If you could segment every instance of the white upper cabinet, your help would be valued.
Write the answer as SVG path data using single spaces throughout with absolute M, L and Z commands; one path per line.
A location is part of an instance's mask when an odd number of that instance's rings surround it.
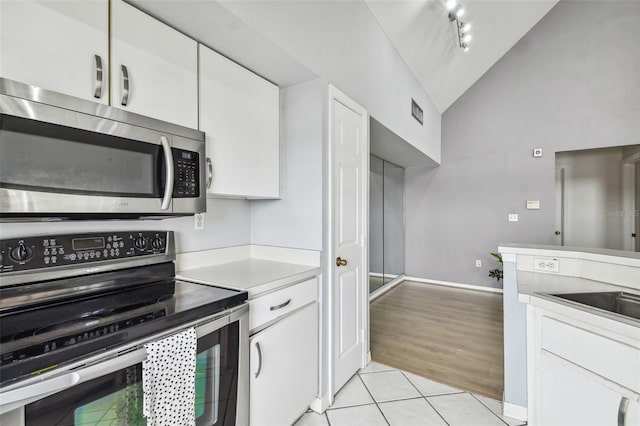
M 39 87 L 106 104 L 109 102 L 108 91 L 108 0 L 70 1 L 0 0 L 0 76 Z M 100 65 L 103 67 L 101 77 L 99 71 Z
M 248 198 L 280 198 L 279 105 L 279 88 L 275 85 L 219 54 L 200 44 L 199 49 L 200 107 L 200 129 L 206 133 L 207 155 L 213 163 L 213 181 L 207 192 L 214 196 Z
M 111 105 L 126 110 L 192 128 L 198 128 L 197 97 L 197 42 L 193 40 L 120 0 L 111 0 L 111 70 L 112 76 Z

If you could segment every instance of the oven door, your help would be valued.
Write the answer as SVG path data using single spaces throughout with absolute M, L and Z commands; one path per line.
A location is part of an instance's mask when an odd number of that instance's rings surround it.
M 117 121 L 32 102 L 26 101 L 16 104 L 1 105 L 0 116 L 0 211 L 3 217 L 65 217 L 74 218 L 78 215 L 97 217 L 136 217 L 154 215 L 188 214 L 205 210 L 204 183 L 204 143 L 183 137 Z
M 49 426 L 53 425 L 68 426 L 74 425 L 93 426 L 109 425 L 128 426 L 146 425 L 146 420 L 143 416 L 142 363 L 146 355 L 144 347 L 139 347 L 116 357 L 90 366 L 69 370 L 52 378 L 0 394 L 4 412 L 15 400 L 20 405 L 0 416 L 0 424 L 22 426 Z M 240 346 L 240 321 L 236 321 L 219 328 L 221 320 L 197 327 L 198 336 L 196 362 L 196 389 L 195 412 L 197 426 L 220 426 L 235 425 L 238 406 L 238 389 Z

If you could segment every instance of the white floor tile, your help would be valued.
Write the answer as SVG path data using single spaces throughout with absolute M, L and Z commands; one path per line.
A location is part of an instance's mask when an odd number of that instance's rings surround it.
M 424 398 L 418 398 L 416 399 L 402 400 L 382 403 L 378 405 L 391 426 L 448 426 L 434 409 L 427 402 Z
M 303 415 L 293 426 L 329 426 L 326 416 L 324 414 L 320 414 L 313 412 L 308 412 Z
M 442 395 L 444 394 L 459 393 L 463 392 L 463 391 L 447 385 L 407 372 L 403 372 L 406 376 L 418 389 L 424 396 Z
M 497 415 L 506 423 L 510 426 L 515 426 L 524 425 L 526 422 L 508 417 L 502 415 L 502 402 L 480 395 L 474 394 L 474 396 L 478 399 L 485 405 L 493 412 Z
M 390 371 L 395 369 L 386 365 L 372 361 L 364 368 L 359 370 L 359 373 L 367 373 L 385 371 Z
M 330 410 L 326 412 L 331 426 L 389 426 L 379 409 L 375 404 L 362 406 L 336 409 L 334 410 Z
M 360 376 L 376 402 L 381 402 L 418 397 L 421 395 L 406 377 L 399 370 L 365 374 Z
M 366 404 L 370 404 L 374 402 L 369 393 L 357 374 L 356 374 L 345 384 L 335 397 L 333 405 L 329 409 Z
M 428 400 L 450 426 L 504 426 L 504 423 L 493 413 L 471 395 L 467 393 L 427 397 Z

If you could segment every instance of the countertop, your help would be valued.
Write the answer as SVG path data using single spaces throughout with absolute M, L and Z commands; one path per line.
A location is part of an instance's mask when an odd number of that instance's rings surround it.
M 248 298 L 252 299 L 259 295 L 286 287 L 290 285 L 316 276 L 320 273 L 320 267 L 310 265 L 252 258 L 247 258 L 209 266 L 184 270 L 177 272 L 177 278 L 184 280 L 198 283 L 248 291 Z

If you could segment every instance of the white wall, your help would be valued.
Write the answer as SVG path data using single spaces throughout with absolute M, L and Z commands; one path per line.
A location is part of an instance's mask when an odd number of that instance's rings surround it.
M 565 180 L 564 203 L 564 242 L 566 246 L 601 248 L 624 250 L 623 234 L 624 222 L 622 196 L 622 171 L 623 161 L 622 148 L 612 148 L 610 149 L 586 150 L 556 153 L 556 167 L 564 169 Z
M 0 223 L 0 238 L 4 239 L 22 236 L 90 232 L 137 230 L 174 230 L 176 238 L 176 249 L 178 253 L 240 245 L 249 244 L 250 240 L 250 224 L 249 201 L 240 200 L 208 199 L 204 230 L 193 230 L 194 217 L 190 216 L 157 220 L 121 220 L 46 222 L 22 223 Z
M 305 249 L 322 250 L 322 170 L 323 136 L 322 132 L 323 118 L 323 84 L 320 79 L 281 89 L 281 139 L 280 143 L 281 157 L 281 200 L 257 200 L 251 201 L 250 213 L 251 217 L 251 243 L 256 244 Z
M 224 1 L 222 5 L 281 47 L 313 72 L 324 78 L 368 110 L 371 115 L 399 136 L 439 163 L 440 159 L 440 114 L 424 89 L 410 71 L 364 2 L 360 1 Z M 411 117 L 411 101 L 413 97 L 424 110 L 424 127 Z

